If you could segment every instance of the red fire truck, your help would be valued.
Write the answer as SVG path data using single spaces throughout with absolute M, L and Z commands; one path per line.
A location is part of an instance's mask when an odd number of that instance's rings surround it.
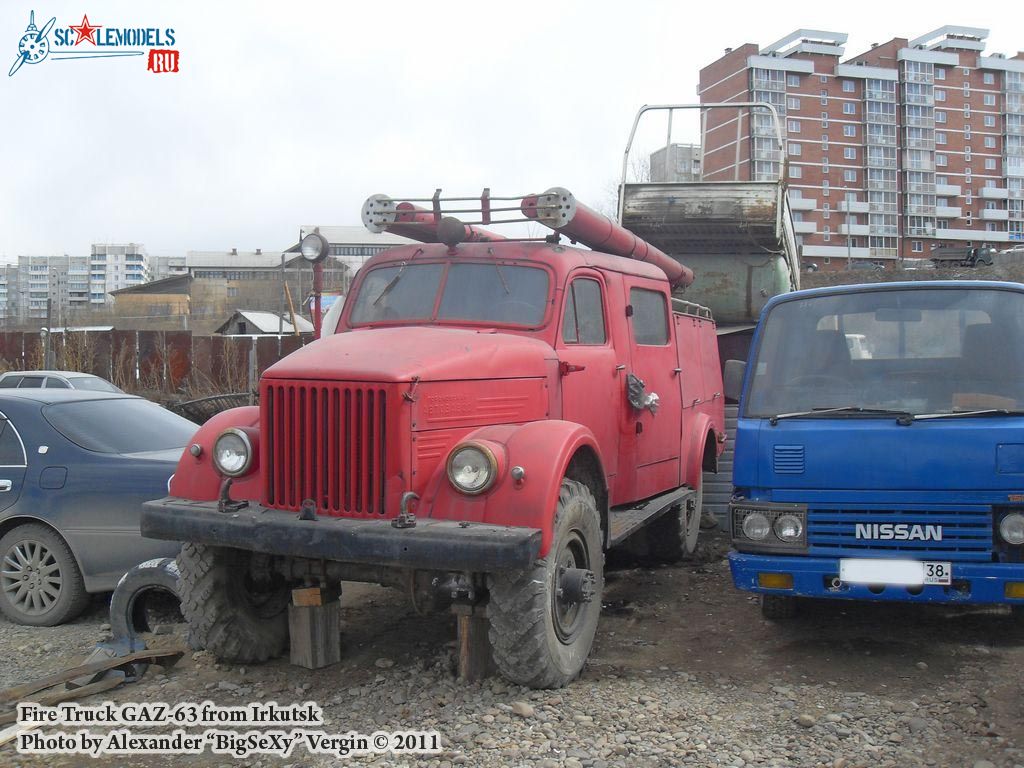
M 166 498 L 146 505 L 144 535 L 186 542 L 179 560 L 183 605 L 193 643 L 229 660 L 254 663 L 281 654 L 288 645 L 287 604 L 293 587 L 366 580 L 406 589 L 418 606 L 486 605 L 492 658 L 506 678 L 529 687 L 560 687 L 578 675 L 589 653 L 602 605 L 604 550 L 632 539 L 662 559 L 677 559 L 696 545 L 701 510 L 702 472 L 714 472 L 725 440 L 722 386 L 714 323 L 708 309 L 673 297 L 694 279 L 690 269 L 584 205 L 560 187 L 536 196 L 408 200 L 371 196 L 362 213 L 369 228 L 400 233 L 420 241 L 378 253 L 358 273 L 335 329 L 269 368 L 260 382 L 260 405 L 226 411 L 206 423 L 180 461 Z M 478 227 L 514 218 L 550 226 L 547 238 L 508 239 Z M 311 261 L 327 252 L 318 234 L 302 244 Z M 452 208 L 480 219 L 467 224 L 446 215 Z

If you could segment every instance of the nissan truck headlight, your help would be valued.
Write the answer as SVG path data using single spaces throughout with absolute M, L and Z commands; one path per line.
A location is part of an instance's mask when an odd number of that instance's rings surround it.
M 749 514 L 743 519 L 742 526 L 742 531 L 745 537 L 751 540 L 759 541 L 765 539 L 768 535 L 771 529 L 769 522 L 766 516 L 757 512 Z
M 214 445 L 214 463 L 217 470 L 223 475 L 234 478 L 244 475 L 249 469 L 252 463 L 253 454 L 252 445 L 249 438 L 243 430 L 232 428 L 223 432 L 217 439 Z
M 497 475 L 497 462 L 492 452 L 484 446 L 473 443 L 468 443 L 456 447 L 449 456 L 447 467 L 448 478 L 454 487 L 461 492 L 470 495 L 481 494 L 492 485 Z
M 1001 521 L 999 527 L 1000 534 L 1004 541 L 1013 546 L 1024 544 L 1024 514 L 1018 513 L 1012 513 L 1005 516 Z
M 800 541 L 803 533 L 803 524 L 799 517 L 789 514 L 783 514 L 776 519 L 773 525 L 773 529 L 777 537 L 782 541 L 788 543 L 794 543 Z

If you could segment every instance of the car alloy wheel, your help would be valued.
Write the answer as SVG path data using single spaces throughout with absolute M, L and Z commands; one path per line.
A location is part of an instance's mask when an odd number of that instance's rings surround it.
M 55 554 L 41 541 L 25 539 L 16 543 L 5 552 L 0 573 L 0 587 L 16 609 L 30 616 L 42 615 L 51 609 L 60 597 L 63 581 L 59 563 Z

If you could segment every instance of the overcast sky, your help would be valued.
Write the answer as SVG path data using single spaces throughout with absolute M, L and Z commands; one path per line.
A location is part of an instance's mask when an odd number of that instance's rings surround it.
M 4 178 L 0 191 L 0 260 L 22 254 L 87 253 L 91 242 L 143 242 L 151 254 L 180 254 L 187 250 L 274 249 L 293 244 L 300 224 L 359 224 L 360 203 L 371 193 L 428 197 L 438 185 L 448 192 L 521 194 L 561 184 L 594 206 L 606 205 L 634 113 L 642 103 L 695 102 L 698 69 L 744 41 L 765 45 L 800 27 L 848 32 L 847 57 L 896 36 L 914 37 L 948 23 L 990 28 L 988 52 L 1014 53 L 1024 46 L 1024 7 L 1016 1 L 972 5 L 961 2 L 675 2 L 398 2 L 81 2 L 8 0 L 0 6 L 0 50 L 8 50 L 0 75 L 0 140 Z M 181 58 L 179 74 L 147 73 L 144 58 L 44 61 L 6 76 L 32 8 L 40 27 L 53 15 L 59 26 L 79 24 L 85 12 L 94 26 L 175 28 Z M 678 141 L 697 139 L 684 125 L 673 136 Z

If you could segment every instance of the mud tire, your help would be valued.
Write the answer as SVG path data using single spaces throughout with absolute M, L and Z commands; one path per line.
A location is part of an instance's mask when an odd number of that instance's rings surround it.
M 186 543 L 177 559 L 180 576 L 179 586 L 182 613 L 189 626 L 189 643 L 195 649 L 206 649 L 220 659 L 236 663 L 258 663 L 283 655 L 289 644 L 287 608 L 291 594 L 283 580 L 261 585 L 254 584 L 250 576 L 251 553 L 241 550 Z
M 514 683 L 537 689 L 561 688 L 579 676 L 591 650 L 600 614 L 604 581 L 603 570 L 602 534 L 595 498 L 588 486 L 565 478 L 561 485 L 555 517 L 552 544 L 548 555 L 527 571 L 493 575 L 490 580 L 489 635 L 494 660 L 501 673 Z M 556 598 L 559 568 L 567 563 L 572 567 L 589 569 L 596 575 L 595 592 L 590 602 L 574 603 L 568 607 Z

